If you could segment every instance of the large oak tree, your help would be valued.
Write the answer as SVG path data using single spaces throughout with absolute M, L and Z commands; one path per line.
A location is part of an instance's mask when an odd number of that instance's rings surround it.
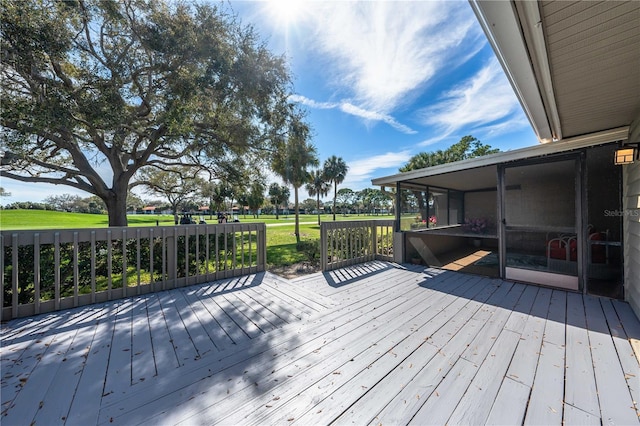
M 127 191 L 140 169 L 157 166 L 164 169 L 177 165 L 206 165 L 210 171 L 234 157 L 260 156 L 276 146 L 291 106 L 287 102 L 291 81 L 283 59 L 270 53 L 251 28 L 244 26 L 220 7 L 192 2 L 153 0 L 3 0 L 0 19 L 1 81 L 0 103 L 2 108 L 0 150 L 4 151 L 0 171 L 0 176 L 27 182 L 43 182 L 70 186 L 98 196 L 107 206 L 110 226 L 126 226 Z

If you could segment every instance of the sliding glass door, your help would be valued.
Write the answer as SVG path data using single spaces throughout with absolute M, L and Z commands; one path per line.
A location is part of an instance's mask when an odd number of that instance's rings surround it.
M 573 158 L 553 159 L 504 167 L 502 191 L 502 224 L 502 261 L 506 278 L 575 290 L 579 289 L 580 255 L 583 242 L 578 231 L 582 225 L 579 213 L 580 195 L 580 156 L 574 156 Z

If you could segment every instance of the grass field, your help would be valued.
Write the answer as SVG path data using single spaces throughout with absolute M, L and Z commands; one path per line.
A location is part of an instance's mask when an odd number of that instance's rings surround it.
M 0 230 L 54 229 L 93 228 L 107 227 L 108 219 L 106 215 L 71 213 L 54 211 L 32 210 L 0 210 Z M 239 216 L 240 222 L 264 222 L 267 226 L 267 260 L 270 267 L 274 267 L 290 265 L 306 260 L 306 253 L 297 251 L 294 230 L 295 219 L 293 215 L 281 215 L 278 220 L 272 215 L 263 215 L 256 219 L 249 216 Z M 174 217 L 167 215 L 128 215 L 128 225 L 132 227 L 143 226 L 174 226 Z M 300 215 L 300 232 L 302 240 L 320 240 L 320 228 L 317 222 L 317 215 Z M 336 220 L 344 221 L 353 220 L 386 219 L 393 218 L 388 215 L 383 216 L 353 215 L 347 216 L 337 215 Z M 321 221 L 333 221 L 332 215 L 321 215 Z M 210 220 L 208 215 L 204 219 L 209 223 L 217 223 L 217 219 Z

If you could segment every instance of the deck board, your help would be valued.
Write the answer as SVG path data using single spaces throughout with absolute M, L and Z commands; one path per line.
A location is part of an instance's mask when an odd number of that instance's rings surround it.
M 211 317 L 212 325 L 208 328 L 215 330 L 215 341 L 221 349 L 229 345 L 234 345 L 249 339 L 249 337 L 238 325 L 216 300 L 217 298 L 207 294 L 194 296 L 191 303 L 196 303 L 196 299 L 202 304 Z
M 618 357 L 599 299 L 592 297 L 584 297 L 585 309 L 588 331 L 593 362 L 593 368 L 597 387 L 601 418 L 605 424 L 631 424 L 638 419 L 631 393 L 628 387 L 623 370 L 620 363 L 612 363 L 608 361 Z
M 640 367 L 629 339 L 640 338 L 640 323 L 626 303 L 444 270 L 376 261 L 289 281 L 265 272 L 8 322 L 1 329 L 3 424 L 151 424 L 435 424 L 584 424 L 597 423 L 640 424 L 634 402 L 638 400 Z
M 615 309 L 611 300 L 604 298 L 601 302 L 611 334 L 620 362 L 620 365 L 624 372 L 624 377 L 627 383 L 635 406 L 636 412 L 640 417 L 640 364 L 632 348 L 629 343 L 629 339 L 627 335 L 620 319 L 616 313 Z
M 553 343 L 543 341 L 537 368 L 527 409 L 526 410 L 525 424 L 532 425 L 558 425 L 562 423 L 563 410 L 565 350 L 563 346 L 559 346 Z
M 111 340 L 110 354 L 105 377 L 105 394 L 123 394 L 131 385 L 131 379 L 132 373 L 131 368 L 131 330 L 132 316 L 134 299 L 124 299 L 119 303 L 117 312 L 114 316 L 115 323 Z
M 419 408 L 418 402 L 426 400 L 427 391 L 435 387 L 434 382 L 438 382 L 450 367 L 452 356 L 459 356 L 470 340 L 469 336 L 476 333 L 479 328 L 479 322 L 470 319 L 483 304 L 478 300 L 486 300 L 496 288 L 486 280 L 477 279 L 465 284 L 475 286 L 468 289 L 474 293 L 466 293 L 458 301 L 464 302 L 464 297 L 474 294 L 473 299 L 468 299 L 463 307 L 455 312 L 457 307 L 452 304 L 443 310 L 436 321 L 431 321 L 425 334 L 430 334 L 423 343 L 375 385 L 389 391 L 385 394 L 369 392 L 348 409 L 337 421 L 358 424 L 367 424 L 375 420 L 381 423 L 406 423 Z M 471 333 L 460 338 L 465 328 Z
M 176 310 L 188 335 L 182 337 L 186 337 L 185 342 L 189 341 L 191 344 L 185 343 L 188 347 L 190 352 L 192 344 L 195 354 L 194 359 L 198 359 L 210 353 L 218 351 L 216 347 L 206 330 L 210 321 L 211 323 L 211 318 L 206 316 L 198 316 L 196 312 L 198 305 L 190 302 L 186 297 L 184 288 L 173 292 L 173 306 Z M 190 358 L 184 357 L 185 360 L 191 359 Z
M 566 364 L 565 403 L 599 418 L 600 416 L 597 390 L 594 372 L 590 340 L 586 325 L 586 320 L 583 299 L 581 295 L 574 293 L 568 293 L 567 298 L 566 350 Z
M 505 377 L 493 402 L 491 410 L 485 424 L 490 425 L 515 425 L 522 424 L 524 419 L 524 411 L 516 409 L 512 409 L 512 407 L 522 407 L 526 406 L 531 391 L 530 387 L 520 382 L 514 380 L 508 377 Z
M 157 374 L 174 370 L 180 366 L 178 356 L 173 345 L 165 344 L 159 344 L 159 342 L 170 342 L 171 338 L 161 306 L 160 301 L 156 294 L 151 294 L 147 300 L 148 321 L 150 326 L 152 342 L 156 342 L 153 346 L 153 360 Z
M 243 365 L 242 377 L 245 371 L 249 374 L 259 374 L 268 371 L 264 366 L 271 365 L 271 360 L 278 355 L 282 355 L 298 349 L 312 352 L 318 348 L 318 341 L 323 342 L 340 337 L 340 333 L 347 333 L 354 328 L 364 324 L 370 327 L 377 324 L 371 319 L 395 308 L 402 300 L 398 298 L 406 291 L 397 287 L 388 287 L 385 292 L 385 297 L 381 297 L 366 312 L 359 309 L 333 311 L 333 316 L 329 315 L 315 318 L 303 330 L 307 338 L 302 346 L 296 341 L 301 331 L 297 324 L 282 330 L 280 333 L 273 332 L 260 339 L 235 348 L 230 354 L 220 360 L 213 369 L 206 364 L 192 372 L 180 371 L 175 374 L 161 378 L 157 383 L 139 391 L 132 397 L 124 398 L 119 406 L 108 407 L 108 411 L 128 413 L 137 406 L 136 401 L 145 401 L 154 400 L 153 403 L 162 406 L 168 406 L 163 400 L 173 403 L 178 397 L 186 401 L 201 392 L 201 388 L 207 389 L 207 393 L 212 392 L 207 384 L 194 379 L 202 378 L 205 382 L 216 374 L 230 374 L 228 370 L 239 364 Z M 180 389 L 180 396 L 171 394 L 171 389 Z M 365 303 L 358 303 L 355 308 L 368 305 Z M 224 393 L 233 391 L 228 387 L 224 387 Z M 146 413 L 140 417 L 145 418 Z
M 487 308 L 481 310 L 474 318 L 484 323 L 484 325 L 468 346 L 461 356 L 469 361 L 477 364 L 481 364 L 497 339 L 498 339 L 512 311 L 524 288 L 522 284 L 512 285 L 502 285 L 500 289 L 487 301 Z
M 478 369 L 477 365 L 462 358 L 458 358 L 454 364 L 428 398 L 408 424 L 422 425 L 427 424 L 445 424 L 457 406 L 467 389 Z
M 236 393 L 233 400 L 223 401 L 209 408 L 213 415 L 222 417 L 224 412 L 232 413 L 238 409 L 246 407 L 248 403 L 248 398 L 255 389 L 253 384 L 258 383 L 257 388 L 265 381 L 284 385 L 291 375 L 289 370 L 279 371 L 284 368 L 292 368 L 296 373 L 305 373 L 296 377 L 306 380 L 311 374 L 309 370 L 314 371 L 319 369 L 324 372 L 333 362 L 344 363 L 343 357 L 350 359 L 348 354 L 357 353 L 358 346 L 354 344 L 361 337 L 380 334 L 384 326 L 393 330 L 394 326 L 391 320 L 397 315 L 400 308 L 408 303 L 418 303 L 400 288 L 395 288 L 391 294 L 385 299 L 364 312 L 357 310 L 350 311 L 346 317 L 341 316 L 341 322 L 320 322 L 317 327 L 308 328 L 308 334 L 313 335 L 314 339 L 307 341 L 303 346 L 292 348 L 287 347 L 291 336 L 287 335 L 282 336 L 285 340 L 282 358 L 286 359 L 286 363 L 278 366 L 272 365 L 268 360 L 273 357 L 267 356 L 254 360 L 244 374 L 249 377 L 244 380 L 239 389 L 231 387 L 226 388 L 229 393 Z M 349 342 L 348 352 L 338 350 Z M 269 365 L 271 373 L 265 374 L 265 365 Z M 304 357 L 310 357 L 313 361 L 304 361 Z M 372 345 L 365 339 L 365 347 Z M 254 402 L 250 406 L 259 407 L 258 403 Z M 216 382 L 216 376 L 209 381 Z M 189 399 L 191 393 L 184 396 Z M 203 411 L 200 416 L 207 416 Z M 214 419 L 203 417 L 209 421 Z M 412 290 L 417 293 L 419 289 Z
M 74 397 L 67 414 L 67 424 L 80 425 L 96 424 L 103 397 L 105 381 L 106 367 L 108 363 L 115 321 L 110 321 L 117 311 L 117 304 L 106 304 L 104 315 L 94 330 L 94 335 L 85 347 L 86 361 L 75 390 Z M 166 361 L 167 368 L 178 368 L 177 359 L 173 365 Z M 152 323 L 152 329 L 157 330 Z
M 539 359 L 547 314 L 551 295 L 550 289 L 538 289 L 530 311 L 524 324 L 522 330 L 522 334 L 512 361 L 507 372 L 508 377 L 531 388 L 532 387 Z M 532 297 L 533 293 L 526 294 Z M 505 329 L 509 329 L 506 325 Z
M 436 304 L 429 306 L 421 306 L 415 317 L 411 311 L 407 312 L 408 316 L 403 315 L 402 325 L 392 331 L 394 336 L 403 336 L 402 342 L 386 351 L 378 358 L 371 362 L 366 362 L 358 368 L 356 363 L 348 363 L 350 369 L 341 373 L 340 377 L 342 385 L 319 403 L 317 403 L 317 392 L 314 392 L 314 405 L 307 408 L 303 416 L 299 418 L 290 416 L 302 424 L 330 422 L 335 415 L 335 409 L 339 412 L 349 409 L 355 414 L 375 413 L 374 409 L 378 408 L 382 402 L 377 392 L 369 393 L 370 389 L 382 387 L 387 389 L 392 397 L 406 380 L 400 372 L 408 369 L 409 375 L 413 373 L 414 361 L 408 358 L 418 350 L 418 355 L 426 355 L 429 360 L 438 350 L 427 343 L 429 337 L 446 324 L 464 306 L 469 303 L 469 299 L 462 297 L 444 297 Z M 368 423 L 368 419 L 351 418 L 348 420 L 357 424 Z M 363 397 L 375 394 L 375 401 L 372 405 L 368 397 L 369 404 L 365 403 Z M 337 380 L 329 377 L 324 379 L 336 387 Z M 476 294 L 478 284 L 470 288 Z M 403 361 L 408 359 L 408 363 L 403 366 Z M 319 383 L 318 388 L 327 388 Z M 439 311 L 434 315 L 429 312 Z M 361 402 L 361 406 L 355 405 Z
M 84 370 L 86 351 L 85 341 L 92 340 L 95 328 L 91 327 L 81 327 L 75 329 L 75 333 L 72 338 L 69 338 L 70 345 L 67 351 L 58 353 L 61 358 L 55 367 L 51 368 L 56 370 L 55 375 L 47 388 L 37 411 L 33 417 L 32 424 L 60 423 L 66 420 L 68 413 L 81 377 L 80 373 Z M 96 318 L 101 316 L 102 312 L 96 310 L 95 315 Z M 60 389 L 67 389 L 67 392 L 60 392 Z
M 57 314 L 47 314 L 29 318 L 25 318 L 14 321 L 15 328 L 2 328 L 2 356 L 1 371 L 2 379 L 0 396 L 2 403 L 2 412 L 4 413 L 22 388 L 22 384 L 36 367 L 43 355 L 56 338 L 56 329 L 62 324 L 73 321 L 75 317 L 83 316 L 85 311 L 65 311 Z
M 180 365 L 182 366 L 194 360 L 199 358 L 199 354 L 190 333 L 188 322 L 184 322 L 179 310 L 179 306 L 176 302 L 176 298 L 180 297 L 177 291 L 171 291 L 164 294 L 159 294 L 159 298 L 162 314 L 164 316 L 170 337 L 170 342 L 175 350 Z
M 139 298 L 141 302 L 134 307 L 133 313 L 132 332 L 132 384 L 136 384 L 156 375 L 156 371 L 155 362 L 149 362 L 153 357 L 153 351 L 151 333 L 151 329 L 147 309 L 148 297 Z
M 465 393 L 448 420 L 449 424 L 468 424 L 472 425 L 485 423 L 492 409 L 492 405 L 495 400 L 501 385 L 501 381 L 496 379 L 504 376 L 511 360 L 519 339 L 520 334 L 504 329 L 496 338 L 491 350 L 483 361 Z M 510 406 L 497 407 L 509 411 Z
M 12 402 L 11 407 L 2 418 L 4 424 L 31 424 L 36 415 L 39 408 L 45 405 L 45 396 L 55 385 L 54 379 L 62 360 L 72 344 L 75 336 L 78 332 L 78 328 L 69 328 L 56 335 L 40 355 L 36 357 L 38 361 L 34 364 L 33 369 L 25 379 L 20 384 L 20 389 L 15 398 Z

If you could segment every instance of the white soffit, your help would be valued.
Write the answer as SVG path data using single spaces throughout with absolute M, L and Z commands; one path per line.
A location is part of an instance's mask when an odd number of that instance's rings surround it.
M 501 1 L 490 1 L 468 0 L 471 6 L 510 82 L 540 142 L 550 142 L 557 136 L 553 134 L 541 95 L 538 88 L 536 76 L 532 67 L 531 60 L 528 55 L 528 50 L 520 28 L 518 24 L 519 20 L 511 2 Z

